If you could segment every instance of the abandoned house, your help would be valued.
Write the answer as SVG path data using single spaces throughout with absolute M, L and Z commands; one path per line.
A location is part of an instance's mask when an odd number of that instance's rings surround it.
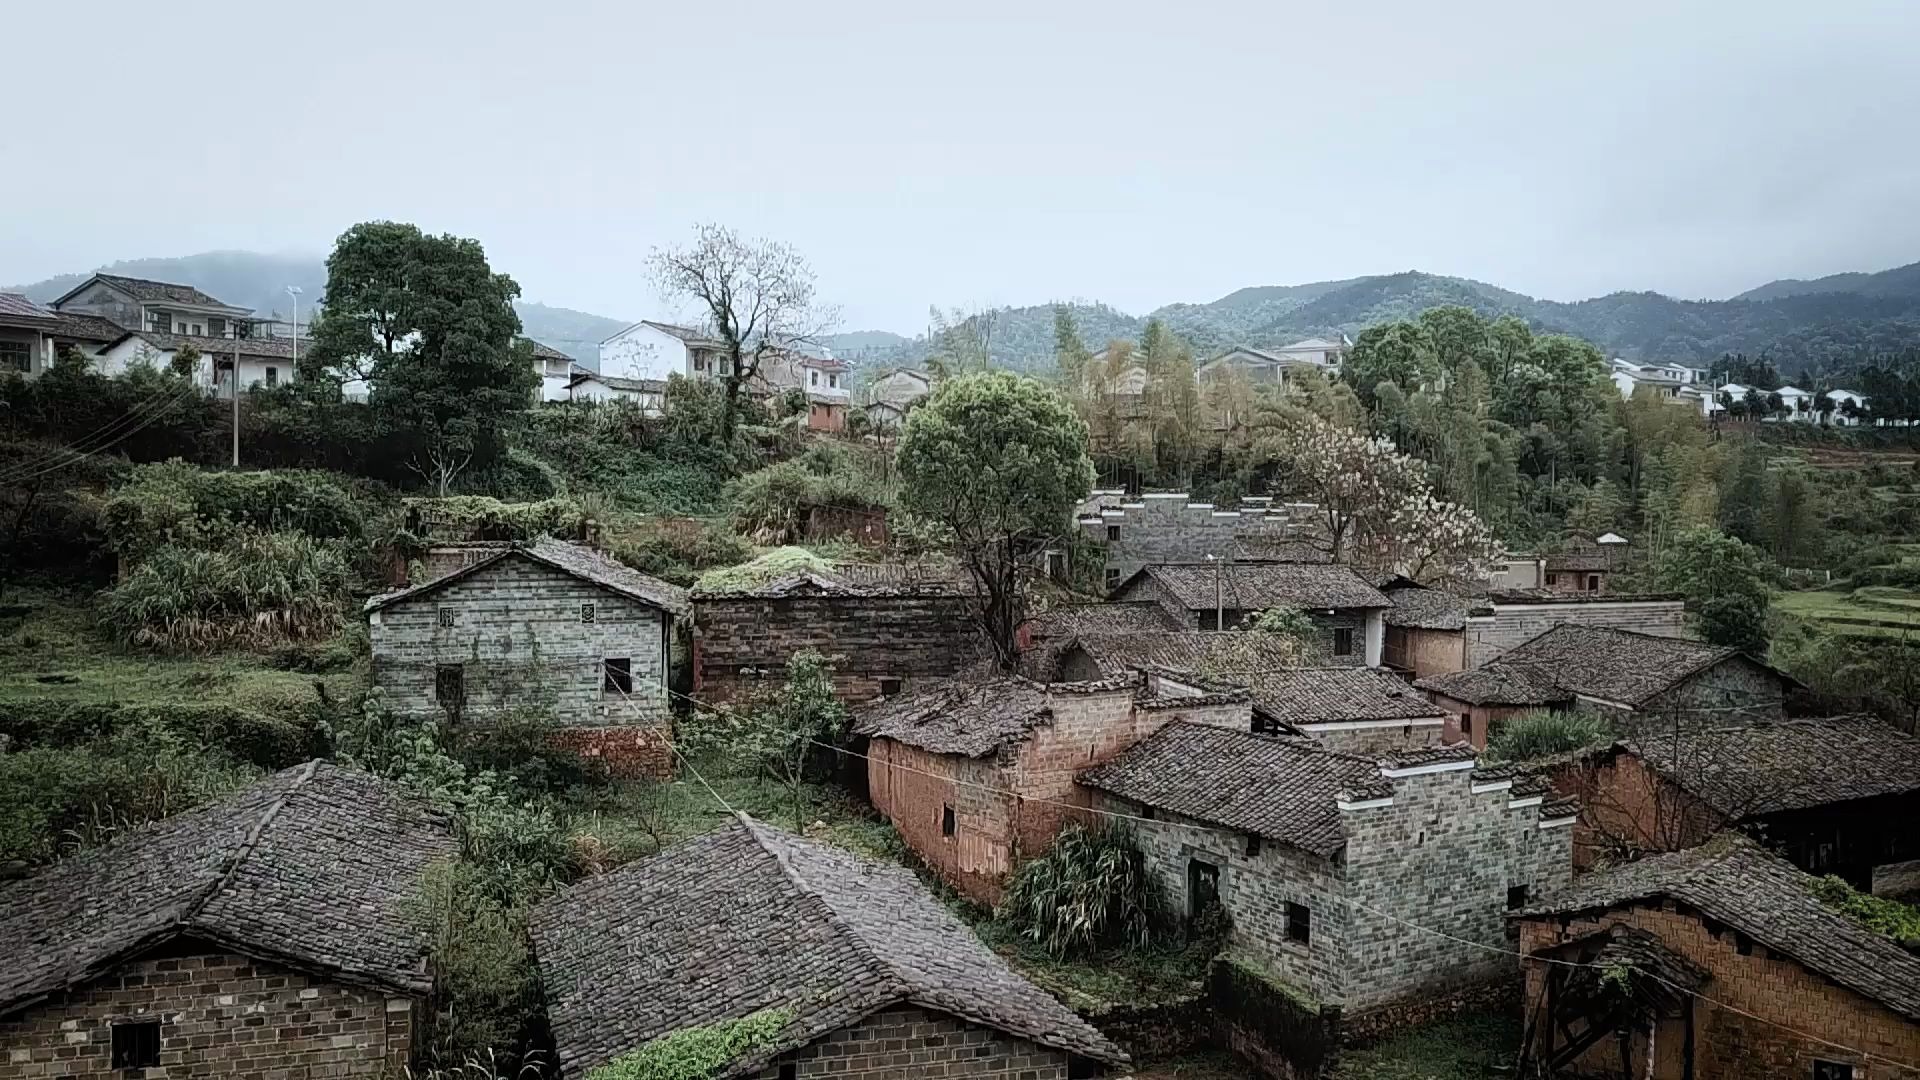
M 552 710 L 561 744 L 606 762 L 617 774 L 663 776 L 671 772 L 669 689 L 673 627 L 686 608 L 686 592 L 581 546 L 544 538 L 533 543 L 510 545 L 424 584 L 372 598 L 366 605 L 372 643 L 373 681 L 393 708 L 405 715 L 443 715 L 454 723 L 482 722 L 516 710 Z
M 1473 599 L 1413 584 L 1382 589 L 1392 606 L 1384 613 L 1382 664 L 1413 679 L 1456 671 L 1466 667 L 1468 617 L 1476 603 Z
M 1058 1080 L 1123 1072 L 1127 1057 L 1111 1041 L 1045 992 L 1014 973 L 909 872 L 779 830 L 741 814 L 727 826 L 563 891 L 536 908 L 530 926 L 561 1070 L 566 1077 L 582 1078 L 650 1041 L 679 1032 L 767 1015 L 778 1027 L 704 1076 L 774 1080 L 952 1078 Z
M 1781 718 L 1787 692 L 1799 685 L 1795 680 L 1737 650 L 1688 640 L 1610 628 L 1560 624 L 1477 669 L 1419 679 L 1413 685 L 1428 692 L 1435 703 L 1463 718 L 1463 734 L 1484 747 L 1488 722 L 1530 708 L 1578 708 L 1599 713 L 1630 729 L 1677 718 L 1693 721 L 1733 722 Z
M 1017 629 L 1017 643 L 1021 653 L 1021 671 L 1030 677 L 1043 681 L 1054 681 L 1065 651 L 1082 635 L 1103 635 L 1178 630 L 1183 626 L 1157 603 L 1141 601 L 1130 603 L 1090 603 L 1062 605 L 1028 617 Z
M 700 699 L 718 704 L 745 701 L 780 684 L 789 658 L 811 649 L 832 660 L 834 685 L 842 700 L 852 703 L 900 693 L 916 680 L 949 676 L 978 661 L 985 645 L 970 614 L 971 586 L 955 567 L 900 564 L 849 565 L 823 570 L 802 568 L 764 582 L 718 588 L 696 586 L 691 595 L 694 626 L 694 684 Z
M 1081 801 L 1073 780 L 1076 770 L 1114 757 L 1165 723 L 1180 718 L 1247 729 L 1252 721 L 1244 692 L 1157 695 L 1150 680 L 1128 677 L 1092 682 L 1042 684 L 1014 675 L 984 675 L 926 684 L 896 698 L 855 708 L 852 731 L 868 739 L 868 797 L 921 859 L 964 894 L 982 903 L 997 903 L 1005 879 L 1020 860 L 1042 852 Z
M 1861 1080 L 1912 1076 L 1920 1057 L 1920 956 L 1822 901 L 1813 878 L 1741 837 L 1725 834 L 1697 847 L 1633 862 L 1577 878 L 1566 890 L 1530 905 L 1517 919 L 1525 988 L 1521 1075 L 1616 1077 L 1652 1080 L 1750 1080 L 1761 1077 Z
M 1564 885 L 1570 873 L 1571 800 L 1547 800 L 1543 780 L 1478 767 L 1466 747 L 1415 751 L 1382 761 L 1337 753 L 1310 739 L 1270 736 L 1188 723 L 1170 723 L 1118 758 L 1079 774 L 1095 808 L 1153 819 L 1129 824 L 1175 909 L 1191 920 L 1217 902 L 1232 923 L 1228 951 L 1245 956 L 1311 1001 L 1343 1007 L 1349 1033 L 1375 1031 L 1474 1000 L 1511 974 L 1505 916 L 1530 898 Z M 1438 932 L 1414 937 L 1406 921 Z
M 1303 561 L 1326 561 L 1326 556 L 1306 540 L 1307 524 L 1291 521 L 1291 507 L 1267 497 L 1250 497 L 1229 508 L 1195 500 L 1187 493 L 1152 492 L 1129 498 L 1123 493 L 1096 491 L 1076 510 L 1076 522 L 1083 538 L 1099 546 L 1105 585 L 1109 590 L 1147 565 L 1205 562 L 1209 557 L 1237 560 L 1287 558 Z
M 1920 895 L 1920 759 L 1920 740 L 1868 715 L 1750 724 L 1648 728 L 1632 738 L 1553 768 L 1555 790 L 1579 796 L 1583 807 L 1573 835 L 1575 866 L 1583 868 L 1599 860 L 1690 847 L 1729 827 L 1747 832 L 1806 872 L 1838 875 L 1864 891 L 1899 897 Z
M 1298 668 L 1261 670 L 1221 674 L 1218 681 L 1247 687 L 1255 732 L 1305 735 L 1331 750 L 1361 756 L 1387 755 L 1439 745 L 1446 740 L 1447 713 L 1390 671 L 1368 668 Z
M 219 802 L 128 832 L 109 845 L 78 853 L 27 878 L 0 886 L 0 1078 L 139 1076 L 395 1076 L 407 1066 L 430 989 L 426 940 L 412 913 L 417 889 L 428 866 L 457 854 L 446 821 L 386 781 L 326 763 L 312 762 L 272 775 Z
M 1099 680 L 1147 670 L 1212 674 L 1279 669 L 1308 661 L 1294 639 L 1278 635 L 1229 631 L 1160 630 L 1130 633 L 1087 633 L 1077 636 L 1058 652 L 1056 665 L 1046 678 L 1067 681 Z
M 1575 625 L 1636 632 L 1659 637 L 1690 639 L 1682 597 L 1672 594 L 1559 594 L 1543 591 L 1498 590 L 1476 600 L 1467 620 L 1464 667 L 1480 667 L 1558 625 Z
M 1300 608 L 1325 634 L 1317 649 L 1334 665 L 1378 666 L 1382 659 L 1384 615 L 1392 603 L 1348 565 L 1293 563 L 1216 563 L 1212 564 L 1158 564 L 1145 567 L 1121 583 L 1109 598 L 1116 601 L 1154 601 L 1187 628 L 1202 630 L 1237 629 L 1249 618 L 1276 607 Z
M 1598 539 L 1577 535 L 1569 538 L 1563 551 L 1545 555 L 1540 570 L 1542 587 L 1547 591 L 1560 593 L 1598 595 L 1606 592 L 1611 575 L 1625 566 L 1629 541 L 1615 533 L 1607 533 Z

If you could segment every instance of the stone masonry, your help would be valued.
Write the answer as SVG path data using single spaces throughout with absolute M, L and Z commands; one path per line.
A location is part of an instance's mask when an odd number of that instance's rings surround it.
M 943 1077 L 949 1080 L 1066 1080 L 1070 1075 L 1070 1055 L 994 1029 L 975 1025 L 949 1015 L 906 1005 L 877 1012 L 783 1056 L 755 1075 L 756 1080 L 912 1080 L 924 1077 Z
M 1102 545 L 1106 579 L 1110 585 L 1126 579 L 1143 566 L 1154 563 L 1205 562 L 1209 556 L 1221 558 L 1261 557 L 1267 546 L 1300 539 L 1301 527 L 1290 522 L 1289 508 L 1268 498 L 1249 497 L 1236 507 L 1221 508 L 1209 503 L 1193 502 L 1186 493 L 1149 493 L 1132 500 L 1114 492 L 1097 492 L 1078 510 L 1077 521 L 1084 536 Z
M 1685 627 L 1684 602 L 1678 598 L 1610 596 L 1598 599 L 1554 601 L 1493 598 L 1468 618 L 1464 668 L 1478 668 L 1511 649 L 1563 623 L 1618 629 L 1675 638 L 1691 637 Z
M 407 996 L 387 996 L 217 949 L 188 946 L 123 963 L 104 976 L 0 1022 L 0 1079 L 100 1076 L 177 1077 L 274 1077 L 286 1080 L 398 1076 L 409 1061 L 416 1003 Z M 159 1020 L 159 1065 L 139 1070 L 112 1069 L 113 1025 Z

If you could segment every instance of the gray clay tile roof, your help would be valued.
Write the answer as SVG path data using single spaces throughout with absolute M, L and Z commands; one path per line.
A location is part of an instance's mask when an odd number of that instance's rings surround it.
M 1506 652 L 1490 665 L 1527 673 L 1528 677 L 1581 695 L 1637 706 L 1671 689 L 1684 680 L 1712 666 L 1740 655 L 1738 650 L 1685 639 L 1663 637 L 1611 628 L 1560 624 Z
M 1920 958 L 1890 939 L 1829 907 L 1810 891 L 1815 879 L 1733 833 L 1681 852 L 1653 856 L 1576 878 L 1572 884 L 1524 912 L 1520 917 L 1559 916 L 1666 899 L 1692 907 L 1807 968 L 1910 1019 L 1920 1020 Z
M 667 387 L 666 380 L 632 378 L 602 374 L 574 365 L 570 370 L 568 389 L 589 382 L 599 382 L 612 389 L 637 393 L 665 394 Z
M 714 346 L 721 343 L 704 329 L 652 320 L 642 320 L 639 325 L 646 325 L 693 345 Z
M 1566 571 L 1571 572 L 1604 571 L 1610 569 L 1607 557 L 1603 552 L 1569 552 L 1545 555 L 1546 569 L 1550 572 Z
M 1129 697 L 1116 703 L 1116 708 L 1129 708 L 1134 680 L 1126 679 L 1044 685 L 1020 676 L 1000 674 L 984 678 L 961 677 L 920 683 L 901 695 L 854 708 L 853 731 L 870 737 L 885 738 L 937 754 L 953 754 L 977 758 L 1024 739 L 1036 728 L 1052 722 L 1051 701 L 1057 695 L 1126 692 Z
M 685 613 L 688 604 L 686 591 L 627 566 L 593 549 L 547 537 L 542 537 L 531 543 L 517 543 L 504 547 L 496 554 L 422 584 L 373 597 L 366 602 L 364 611 L 372 612 L 434 592 L 447 585 L 483 570 L 506 558 L 526 558 L 619 594 L 674 614 Z
M 1345 845 L 1338 800 L 1390 796 L 1391 788 L 1374 762 L 1329 751 L 1313 740 L 1262 735 L 1176 721 L 1168 724 L 1115 760 L 1080 773 L 1079 783 L 1151 807 L 1286 843 L 1327 858 Z
M 0 292 L 0 320 L 6 320 L 13 323 L 30 323 L 34 325 L 49 325 L 58 320 L 55 313 L 37 304 L 22 294 Z
M 1445 712 L 1390 671 L 1357 667 L 1305 668 L 1222 674 L 1220 678 L 1248 686 L 1255 709 L 1287 726 L 1374 720 L 1405 720 L 1442 717 Z
M 77 340 L 104 343 L 116 341 L 127 333 L 126 329 L 104 317 L 83 313 L 59 312 L 55 314 L 57 322 L 50 332 L 59 337 L 65 337 Z
M 1547 604 L 1560 605 L 1615 604 L 1639 602 L 1672 602 L 1684 600 L 1678 593 L 1622 593 L 1618 592 L 1580 593 L 1568 593 L 1543 589 L 1509 589 L 1489 590 L 1484 603 L 1499 605 L 1534 605 Z
M 1416 688 L 1435 692 L 1471 705 L 1494 706 L 1549 705 L 1573 700 L 1573 692 L 1556 687 L 1548 680 L 1536 680 L 1526 670 L 1504 668 L 1497 661 L 1482 668 L 1464 670 L 1420 678 L 1412 684 Z
M 715 588 L 696 586 L 693 595 L 702 598 L 751 598 L 776 599 L 814 595 L 831 595 L 855 597 L 911 596 L 949 596 L 970 595 L 971 586 L 963 570 L 953 563 L 845 563 L 826 569 L 801 569 L 744 587 Z
M 1479 601 L 1428 587 L 1388 588 L 1385 593 L 1393 605 L 1384 615 L 1386 625 L 1400 628 L 1451 631 L 1465 629 L 1469 612 Z
M 143 302 L 175 303 L 198 306 L 233 307 L 193 286 L 111 274 L 99 273 L 65 295 L 71 296 L 93 280 L 98 280 L 114 286 Z
M 240 356 L 269 359 L 293 359 L 295 339 L 274 337 L 237 338 L 198 336 L 140 330 L 121 332 L 111 345 L 129 338 L 138 338 L 158 350 L 175 351 L 190 346 L 205 356 L 228 359 L 237 352 Z M 302 337 L 299 341 L 299 352 L 304 355 L 312 349 L 312 342 Z
M 0 884 L 0 1015 L 47 994 L 83 983 L 134 953 L 182 934 L 224 942 L 241 952 L 353 983 L 426 993 L 425 944 L 410 911 L 422 875 L 432 863 L 457 854 L 446 820 L 390 783 L 358 771 L 316 761 L 274 774 L 219 802 L 145 826 L 102 848 L 86 851 L 24 880 Z
M 556 359 L 572 361 L 571 355 L 537 340 L 522 337 L 518 340 L 526 342 L 531 348 L 532 354 L 537 359 Z
M 791 1010 L 791 1018 L 770 1043 L 722 1067 L 720 1078 L 749 1074 L 773 1059 L 882 1009 L 907 1004 L 951 1015 L 1064 1051 L 1120 1065 L 1127 1058 L 1112 1042 L 1042 990 L 1012 972 L 907 871 L 787 833 L 742 815 L 725 827 L 564 891 L 537 907 L 530 925 L 561 1066 L 576 1078 L 663 1035 L 776 1009 Z
M 1800 719 L 1743 726 L 1645 732 L 1622 745 L 1674 783 L 1733 820 L 1851 800 L 1920 791 L 1920 740 L 1868 716 L 1844 716 L 1825 719 Z
M 1179 605 L 1194 611 L 1215 609 L 1217 599 L 1227 608 L 1239 611 L 1252 611 L 1284 606 L 1312 609 L 1389 608 L 1391 602 L 1350 567 L 1344 565 L 1299 563 L 1234 563 L 1221 572 L 1216 566 L 1203 564 L 1156 564 L 1145 567 L 1119 589 L 1123 591 L 1144 576 Z
M 1300 647 L 1293 639 L 1278 635 L 1232 631 L 1157 630 L 1127 633 L 1082 633 L 1072 643 L 1092 660 L 1104 676 L 1117 677 L 1131 671 L 1154 669 L 1178 672 L 1212 672 L 1219 673 L 1269 670 L 1301 662 Z
M 1159 604 L 1149 601 L 1065 605 L 1033 616 L 1024 623 L 1033 639 L 1051 639 L 1090 634 L 1120 634 L 1181 629 L 1180 625 Z

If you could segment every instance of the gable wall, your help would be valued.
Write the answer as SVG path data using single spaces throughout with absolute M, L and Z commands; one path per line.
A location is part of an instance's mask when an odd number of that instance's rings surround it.
M 1675 711 L 1688 723 L 1721 724 L 1746 720 L 1776 720 L 1784 717 L 1784 689 L 1780 676 L 1744 657 L 1733 657 L 1711 667 L 1643 706 L 1639 711 L 1643 714 L 1662 714 L 1669 722 Z
M 1013 863 L 1015 810 L 1012 797 L 995 793 L 1011 786 L 994 757 L 976 759 L 932 753 L 885 738 L 874 738 L 867 749 L 869 800 L 894 826 L 904 842 L 943 879 L 976 902 L 996 904 Z M 943 834 L 943 811 L 948 805 L 955 809 L 955 836 Z
M 844 596 L 814 595 L 785 598 L 694 597 L 693 606 L 695 629 L 695 694 L 705 702 L 728 703 L 745 700 L 780 684 L 788 658 L 810 648 L 833 660 L 835 691 L 850 704 L 880 697 L 882 678 L 916 679 L 951 676 L 980 657 L 983 644 L 968 611 L 968 599 L 954 596 Z
M 1019 805 L 1015 829 L 1015 859 L 1029 858 L 1044 851 L 1061 828 L 1077 815 L 1061 803 L 1085 804 L 1084 791 L 1074 782 L 1078 772 L 1116 758 L 1179 714 L 1175 709 L 1135 709 L 1130 687 L 1096 693 L 1054 694 L 1051 699 L 1052 722 L 1036 728 L 1028 740 L 1001 751 L 1014 789 L 1026 800 Z
M 1616 628 L 1665 637 L 1691 638 L 1685 627 L 1684 602 L 1677 600 L 1622 600 L 1585 603 L 1495 605 L 1492 616 L 1470 618 L 1467 630 L 1466 667 L 1476 668 L 1559 624 Z
M 756 1075 L 757 1080 L 780 1080 L 782 1064 L 793 1063 L 796 1080 L 917 1080 L 940 1076 L 949 1080 L 1067 1080 L 1070 1055 L 1009 1034 L 969 1022 L 951 1015 L 910 1006 L 900 1006 L 879 1011 L 780 1058 Z
M 650 326 L 639 325 L 602 343 L 599 348 L 599 373 L 611 377 L 664 380 L 673 374 L 692 376 L 688 363 L 688 349 L 680 339 Z
M 278 1076 L 289 1080 L 397 1075 L 408 1061 L 413 1031 L 413 999 L 338 984 L 262 961 L 221 951 L 125 962 L 109 974 L 48 1003 L 0 1021 L 0 1080 L 20 1078 L 138 1076 L 155 1077 Z M 154 1017 L 162 1019 L 160 1067 L 133 1073 L 111 1069 L 112 1022 Z
M 132 297 L 105 283 L 96 283 L 84 292 L 58 305 L 56 310 L 82 314 L 91 314 L 106 318 L 123 327 L 131 329 L 145 329 L 141 304 Z

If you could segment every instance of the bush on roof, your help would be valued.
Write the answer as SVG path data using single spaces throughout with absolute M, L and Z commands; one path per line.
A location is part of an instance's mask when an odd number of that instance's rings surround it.
M 832 571 L 832 564 L 807 549 L 789 546 L 773 549 L 744 564 L 716 569 L 701 575 L 696 584 L 697 588 L 710 592 L 724 592 L 752 590 L 787 576 L 805 571 L 824 574 Z
M 587 1074 L 587 1080 L 704 1080 L 743 1056 L 771 1043 L 780 1030 L 791 1021 L 792 1013 L 784 1008 L 757 1011 L 747 1016 L 679 1030 L 653 1040 Z
M 1613 731 L 1604 719 L 1589 713 L 1535 710 L 1495 724 L 1482 758 L 1492 762 L 1512 761 L 1517 762 L 1534 761 L 1605 743 L 1613 737 Z

